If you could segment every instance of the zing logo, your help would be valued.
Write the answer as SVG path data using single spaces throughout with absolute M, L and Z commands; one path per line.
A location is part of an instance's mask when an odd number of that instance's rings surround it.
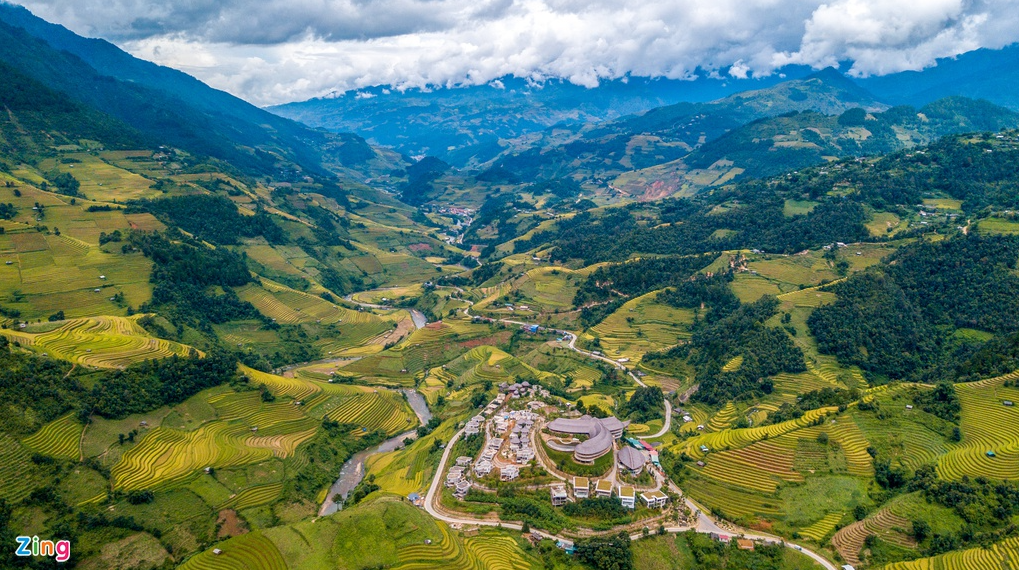
M 70 559 L 71 551 L 70 541 L 66 540 L 55 541 L 49 540 L 40 540 L 38 536 L 19 536 L 15 538 L 18 545 L 15 554 L 20 557 L 41 556 L 46 556 L 55 557 L 56 562 L 65 562 Z

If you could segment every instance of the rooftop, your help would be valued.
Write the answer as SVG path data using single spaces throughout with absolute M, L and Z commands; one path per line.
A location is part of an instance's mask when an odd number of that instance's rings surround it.
M 640 469 L 646 461 L 645 457 L 642 453 L 631 447 L 625 447 L 618 451 L 617 457 L 618 462 L 627 468 L 634 471 Z

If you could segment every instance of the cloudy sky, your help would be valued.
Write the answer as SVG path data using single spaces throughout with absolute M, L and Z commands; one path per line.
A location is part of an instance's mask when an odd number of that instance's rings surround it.
M 718 70 L 737 76 L 766 75 L 785 64 L 796 63 L 820 67 L 849 61 L 851 74 L 866 75 L 924 68 L 937 59 L 982 47 L 997 48 L 1019 40 L 1019 0 L 637 0 L 243 0 L 14 0 L 46 19 L 64 25 L 82 35 L 105 38 L 137 56 L 186 71 L 208 83 L 263 106 L 384 83 L 400 87 L 488 82 L 501 76 L 560 77 L 591 87 L 601 79 L 629 75 L 685 78 L 699 69 Z

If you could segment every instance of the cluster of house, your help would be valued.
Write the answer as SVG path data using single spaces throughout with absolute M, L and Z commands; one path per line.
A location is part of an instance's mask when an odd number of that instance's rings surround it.
M 489 474 L 493 468 L 493 460 L 501 447 L 504 440 L 501 438 L 491 438 L 485 448 L 474 465 L 473 469 L 477 477 L 483 477 Z
M 485 415 L 489 415 L 497 410 L 505 402 L 506 398 L 506 394 L 499 393 L 493 401 L 488 404 L 482 413 Z
M 464 432 L 465 436 L 470 436 L 475 435 L 481 432 L 485 419 L 483 415 L 479 414 L 472 417 L 466 424 Z
M 615 493 L 624 508 L 635 509 L 638 494 L 633 486 L 620 484 L 614 491 L 612 482 L 606 478 L 596 482 L 593 488 L 595 497 L 610 498 Z M 668 495 L 660 490 L 640 491 L 639 496 L 642 503 L 649 508 L 660 509 L 665 507 L 669 499 Z M 586 477 L 573 477 L 572 484 L 575 498 L 579 500 L 591 497 L 592 488 L 590 479 Z M 568 500 L 568 494 L 565 484 L 554 484 L 550 490 L 550 498 L 553 506 L 563 506 Z
M 453 496 L 459 499 L 463 499 L 471 487 L 471 483 L 466 477 L 467 472 L 472 462 L 472 458 L 468 456 L 462 456 L 457 458 L 455 466 L 451 467 L 447 474 L 445 485 L 454 489 Z
M 531 397 L 544 397 L 546 398 L 550 396 L 550 392 L 536 383 L 532 385 L 528 380 L 523 382 L 510 384 L 504 382 L 499 385 L 499 391 L 510 398 Z
M 519 410 L 506 413 L 494 419 L 495 430 L 502 435 L 508 435 L 509 441 L 509 451 L 514 457 L 516 463 L 523 465 L 528 463 L 534 458 L 535 453 L 531 445 L 530 432 L 537 417 L 532 411 Z M 510 421 L 513 421 L 513 428 L 509 427 Z

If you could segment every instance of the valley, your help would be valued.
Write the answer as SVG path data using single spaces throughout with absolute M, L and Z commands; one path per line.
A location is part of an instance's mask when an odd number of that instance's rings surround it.
M 70 539 L 75 568 L 314 569 L 416 568 L 609 570 L 1010 569 L 1019 561 L 1019 317 L 1019 114 L 996 104 L 948 94 L 915 107 L 893 106 L 833 69 L 804 72 L 739 92 L 712 82 L 698 101 L 667 101 L 674 85 L 612 86 L 568 113 L 573 87 L 550 88 L 527 116 L 508 116 L 521 104 L 512 91 L 494 97 L 483 113 L 507 115 L 486 134 L 446 126 L 405 146 L 382 147 L 363 130 L 380 116 L 380 137 L 405 121 L 406 108 L 343 101 L 359 134 L 313 130 L 115 49 L 99 58 L 96 44 L 4 4 L 0 16 L 0 255 L 0 539 L 37 535 Z M 439 93 L 400 94 L 407 106 L 450 100 Z M 5 555 L 2 567 L 51 567 Z M 434 116 L 424 112 L 407 131 L 423 133 Z M 464 91 L 455 112 L 468 108 L 474 92 Z M 287 106 L 306 114 L 330 104 Z

